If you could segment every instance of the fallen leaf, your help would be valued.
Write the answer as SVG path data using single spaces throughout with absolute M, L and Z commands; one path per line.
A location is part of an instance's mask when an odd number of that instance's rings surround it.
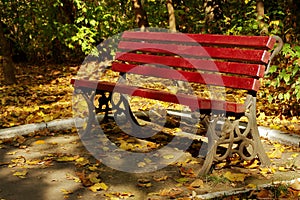
M 152 186 L 152 184 L 150 180 L 148 179 L 139 179 L 138 182 L 139 182 L 138 185 L 139 187 L 143 187 L 148 188 Z
M 85 171 L 81 171 L 83 172 L 76 172 L 76 174 L 80 180 L 82 182 L 83 186 L 88 187 L 93 185 L 93 184 L 89 179 L 86 174 Z
M 190 187 L 197 188 L 203 188 L 204 187 L 204 183 L 203 180 L 199 179 L 197 179 L 191 183 L 190 186 Z
M 104 194 L 107 198 L 108 196 L 110 200 L 115 200 L 113 199 L 117 200 L 122 199 L 126 199 L 131 197 L 135 197 L 134 196 L 132 193 L 128 192 L 114 192 L 110 193 L 106 193 Z
M 99 183 L 101 180 L 97 177 L 99 177 L 99 174 L 96 172 L 92 172 L 92 173 L 88 175 L 89 180 L 93 183 Z
M 140 162 L 136 165 L 141 168 L 146 166 L 146 163 L 144 162 Z
M 256 158 L 255 160 L 250 162 L 244 161 L 244 167 L 248 169 L 252 169 L 260 167 L 259 166 L 259 162 Z
M 18 152 L 16 151 L 12 151 L 14 152 L 8 152 L 5 154 L 10 155 L 14 155 Z
M 246 188 L 250 188 L 255 189 L 257 188 L 257 185 L 251 183 L 247 185 Z
M 229 180 L 233 182 L 243 182 L 244 180 L 247 176 L 246 174 L 238 173 L 232 173 L 228 171 L 229 172 L 226 172 L 223 176 Z
M 141 187 L 148 188 L 152 186 L 152 183 L 138 183 L 138 186 Z
M 261 174 L 266 177 L 267 177 L 268 174 L 272 174 L 276 172 L 276 168 L 274 167 L 271 167 L 267 168 L 259 168 L 260 170 L 260 174 Z
M 88 170 L 95 171 L 99 168 L 95 165 L 90 166 L 88 168 L 90 169 Z
M 61 189 L 61 192 L 65 195 L 72 194 L 73 192 L 69 190 L 63 189 Z
M 31 165 L 36 165 L 40 163 L 41 162 L 43 162 L 39 159 L 35 159 L 37 160 L 26 160 L 26 164 Z
M 101 182 L 102 183 L 97 183 L 89 187 L 90 190 L 94 192 L 96 192 L 100 190 L 105 190 L 105 192 L 108 188 L 108 187 L 105 183 Z
M 38 140 L 34 142 L 33 145 L 39 145 L 47 143 L 43 140 Z
M 166 189 L 160 190 L 159 194 L 161 195 L 159 196 L 167 196 L 173 198 L 174 198 L 183 192 L 183 190 L 179 188 L 169 188 L 171 189 Z
M 180 172 L 182 176 L 192 177 L 196 177 L 196 175 L 193 169 L 192 168 L 188 168 L 180 167 Z
M 67 173 L 66 176 L 67 179 L 70 180 L 74 180 L 74 182 L 79 183 L 81 183 L 81 180 L 77 177 L 76 177 L 71 174 Z
M 273 199 L 272 196 L 273 196 L 271 191 L 269 190 L 263 189 L 256 194 L 256 195 L 258 198 L 259 199 Z
M 190 181 L 190 179 L 183 177 L 181 178 L 175 179 L 176 182 L 181 183 L 185 183 L 189 181 Z
M 217 166 L 214 168 L 218 169 L 221 169 L 227 165 L 227 163 L 226 162 L 222 162 L 215 165 Z
M 276 148 L 273 152 L 269 153 L 268 154 L 269 158 L 271 159 L 275 158 L 280 159 L 282 155 L 282 151 L 278 148 Z
M 299 154 L 297 153 L 295 153 L 291 155 L 292 158 L 296 158 Z
M 68 162 L 75 161 L 77 158 L 77 156 L 64 156 L 57 158 L 56 161 L 61 162 Z
M 167 174 L 166 176 L 157 177 L 153 177 L 153 180 L 158 181 L 156 182 L 164 181 L 168 179 L 168 178 Z
M 28 172 L 26 171 L 28 170 L 22 170 L 24 171 L 19 171 L 14 173 L 13 175 L 16 176 L 20 178 L 27 178 L 24 176 L 26 176 Z
M 83 157 L 79 157 L 81 158 L 78 158 L 75 160 L 76 164 L 81 165 L 79 166 L 84 166 L 88 164 L 89 164 L 89 160 Z
M 282 167 L 282 166 L 278 168 L 278 170 L 283 172 L 288 170 L 284 168 L 286 167 Z
M 163 158 L 166 159 L 173 159 L 174 157 L 174 155 L 170 154 L 168 155 L 164 155 Z

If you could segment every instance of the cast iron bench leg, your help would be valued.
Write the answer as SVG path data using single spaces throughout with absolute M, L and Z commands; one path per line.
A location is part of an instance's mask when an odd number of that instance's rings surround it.
M 210 119 L 206 118 L 205 122 L 207 126 L 207 131 L 208 143 L 207 154 L 202 167 L 198 175 L 204 175 L 209 173 L 212 165 L 214 161 L 222 161 L 236 153 L 240 156 L 242 160 L 248 161 L 253 159 L 257 156 L 263 166 L 269 166 L 271 163 L 269 158 L 265 152 L 259 135 L 256 118 L 256 98 L 249 95 L 244 105 L 248 108 L 244 116 L 248 118 L 248 123 L 243 131 L 241 131 L 240 126 L 239 120 L 230 121 L 226 118 L 218 116 L 212 117 Z M 218 153 L 219 145 L 227 145 L 225 153 Z M 219 131 L 216 126 L 218 122 L 223 122 L 222 128 Z

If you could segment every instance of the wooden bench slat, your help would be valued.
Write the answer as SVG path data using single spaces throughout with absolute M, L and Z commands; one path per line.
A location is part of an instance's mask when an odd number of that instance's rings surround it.
M 249 90 L 256 91 L 259 89 L 260 84 L 258 79 L 251 78 L 245 77 L 232 76 L 228 76 L 220 74 L 213 74 L 197 72 L 193 72 L 180 70 L 176 70 L 168 68 L 164 68 L 148 66 L 140 66 L 131 64 L 117 63 L 113 63 L 112 70 L 125 73 L 130 73 L 148 76 L 163 78 L 167 79 L 198 83 L 207 85 L 224 86 L 232 88 Z
M 234 113 L 241 113 L 245 112 L 245 107 L 243 104 L 239 104 L 234 102 L 229 102 L 218 100 L 206 99 L 188 95 L 184 94 L 172 94 L 165 91 L 162 91 L 150 89 L 131 86 L 119 83 L 117 84 L 109 82 L 104 81 L 100 81 L 80 80 L 72 79 L 71 83 L 74 84 L 75 88 L 86 88 L 94 90 L 102 90 L 130 95 L 131 96 L 137 96 L 145 98 L 153 99 L 167 102 L 180 104 L 185 105 L 190 107 L 192 111 L 199 109 L 203 110 L 207 110 L 224 111 Z
M 239 36 L 227 35 L 205 34 L 186 34 L 178 33 L 156 32 L 145 32 L 141 34 L 141 32 L 135 32 L 127 31 L 123 33 L 122 38 L 125 39 L 138 40 L 161 41 L 185 42 L 196 42 L 201 44 L 218 45 L 224 45 L 248 47 L 255 48 L 272 49 L 277 41 L 273 38 L 268 36 Z
M 173 44 L 168 44 L 146 43 L 136 42 L 120 41 L 118 48 L 128 51 L 138 51 L 156 53 L 160 53 L 173 55 L 176 54 L 182 56 L 182 55 L 202 57 L 203 58 L 207 58 L 232 60 L 249 62 L 253 62 L 263 64 L 269 63 L 268 62 L 271 54 L 265 50 L 240 49 L 234 48 L 225 48 L 217 47 L 219 48 L 210 47 L 188 46 Z
M 221 61 L 205 60 L 189 58 L 176 57 L 172 56 L 161 56 L 157 55 L 139 54 L 125 52 L 125 53 L 118 52 L 116 55 L 116 60 L 131 62 L 146 63 L 159 64 L 167 66 L 178 67 L 182 68 L 202 70 L 216 72 L 227 73 L 231 73 L 250 76 L 257 77 L 263 77 L 265 70 L 265 65 L 241 63 Z

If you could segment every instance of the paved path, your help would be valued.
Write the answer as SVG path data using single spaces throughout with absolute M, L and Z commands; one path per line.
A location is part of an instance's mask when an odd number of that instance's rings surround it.
M 181 197 L 186 197 L 221 191 L 226 191 L 234 189 L 243 188 L 251 183 L 257 185 L 270 183 L 277 181 L 292 180 L 300 177 L 300 169 L 294 166 L 300 166 L 300 155 L 299 148 L 284 148 L 280 159 L 273 159 L 274 163 L 277 167 L 274 174 L 261 175 L 258 169 L 249 170 L 245 172 L 242 168 L 216 170 L 214 176 L 221 177 L 227 171 L 241 173 L 248 173 L 249 177 L 243 182 L 234 183 L 218 181 L 213 181 L 206 179 L 202 179 L 203 183 L 199 182 L 197 187 L 191 187 L 191 183 L 198 179 L 181 170 L 186 169 L 191 169 L 191 173 L 199 168 L 199 162 L 188 153 L 185 153 L 177 163 L 152 173 L 137 174 L 133 174 L 117 171 L 103 165 L 95 160 L 85 149 L 76 133 L 70 131 L 66 131 L 59 134 L 52 135 L 47 132 L 45 136 L 20 137 L 14 141 L 0 144 L 0 199 L 11 200 L 30 200 L 89 199 L 119 199 L 127 197 L 130 199 L 167 199 L 172 196 Z M 284 147 L 279 145 L 275 146 L 266 140 L 264 143 L 266 150 L 272 152 L 274 149 Z M 98 191 L 93 192 L 90 186 L 94 185 L 98 182 Z M 290 168 L 286 171 L 280 171 L 278 167 Z

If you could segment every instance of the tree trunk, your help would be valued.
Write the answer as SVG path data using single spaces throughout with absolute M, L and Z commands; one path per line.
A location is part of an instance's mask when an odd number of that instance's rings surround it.
M 138 26 L 141 30 L 141 31 L 145 31 L 148 26 L 149 28 L 149 25 L 146 12 L 145 11 L 143 8 L 140 0 L 132 0 L 133 4 L 133 8 L 135 15 L 135 20 Z
M 172 0 L 168 0 L 166 1 L 167 7 L 167 8 L 169 16 L 169 28 L 171 32 L 176 32 L 176 20 L 175 16 L 174 9 L 172 2 Z
M 12 51 L 10 43 L 5 36 L 4 31 L 4 25 L 0 20 L 0 66 L 1 66 L 3 70 L 4 80 L 7 85 L 13 84 L 17 82 L 16 80 L 15 73 L 15 68 L 14 64 L 12 60 Z
M 267 34 L 268 32 L 268 30 L 263 20 L 264 16 L 264 4 L 263 0 L 257 0 L 256 2 L 257 18 L 257 19 L 259 23 L 259 25 L 262 30 L 261 29 L 261 34 Z
M 205 0 L 204 2 L 203 0 L 203 4 L 205 15 L 205 20 L 204 18 L 206 29 L 209 33 L 212 31 L 211 28 L 213 24 L 212 23 L 217 21 L 223 18 L 223 12 L 220 6 L 221 5 L 225 3 L 223 0 Z

